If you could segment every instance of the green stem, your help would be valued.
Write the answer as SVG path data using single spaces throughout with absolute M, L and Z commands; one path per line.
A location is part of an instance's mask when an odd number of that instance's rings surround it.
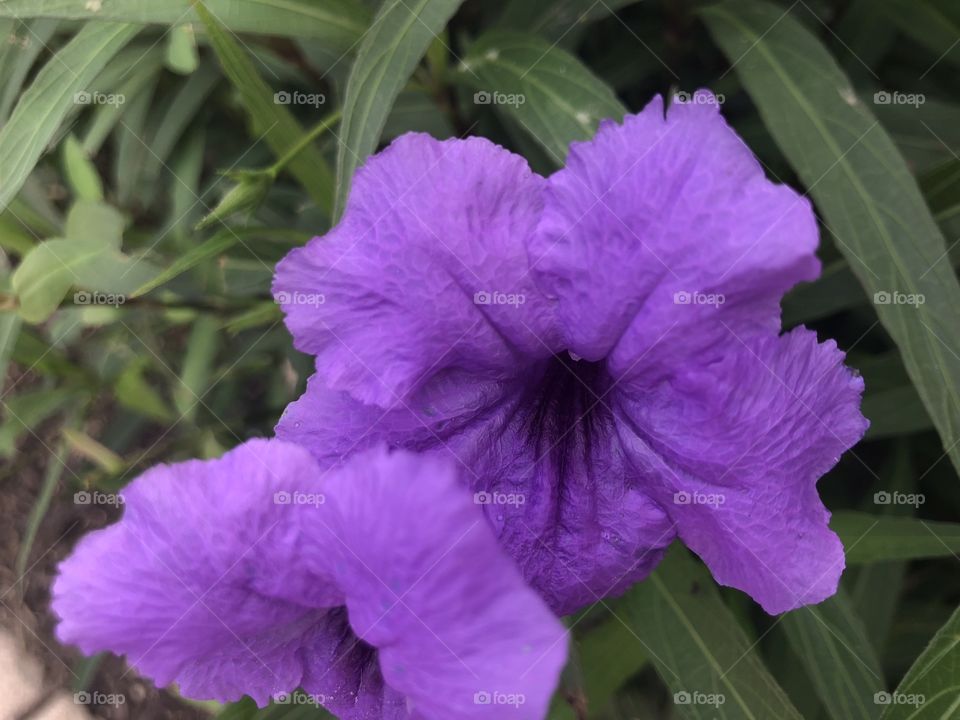
M 272 178 L 276 178 L 280 171 L 300 153 L 301 151 L 333 125 L 339 121 L 342 115 L 342 109 L 337 109 L 331 113 L 314 127 L 302 136 L 302 138 L 271 166 L 265 170 Z

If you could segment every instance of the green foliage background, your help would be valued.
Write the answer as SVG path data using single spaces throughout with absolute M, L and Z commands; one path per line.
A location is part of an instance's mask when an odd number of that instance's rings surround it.
M 552 718 L 960 718 L 960 482 L 960 250 L 960 7 L 954 0 L 724 0 L 720 3 L 660 0 L 204 0 L 1 0 L 0 19 L 0 366 L 4 368 L 0 449 L 7 482 L 27 462 L 20 450 L 40 445 L 50 454 L 18 562 L 22 573 L 47 509 L 82 488 L 117 489 L 151 463 L 217 454 L 251 436 L 269 434 L 281 411 L 303 388 L 311 362 L 294 351 L 269 288 L 273 266 L 289 249 L 328 229 L 343 207 L 353 172 L 379 145 L 410 129 L 447 137 L 482 134 L 522 154 L 543 174 L 561 166 L 569 142 L 591 137 L 600 119 L 639 110 L 655 94 L 710 88 L 724 98 L 724 112 L 774 178 L 808 192 L 821 218 L 823 277 L 792 292 L 784 302 L 784 326 L 807 324 L 837 341 L 866 380 L 865 413 L 873 423 L 867 437 L 819 484 L 848 552 L 841 593 L 823 604 L 771 619 L 742 594 L 718 588 L 696 559 L 677 546 L 649 580 L 569 621 L 575 640 Z M 247 702 L 212 711 L 230 718 L 325 717 L 321 710 L 297 704 L 257 711 Z M 683 704 L 683 692 L 722 693 L 722 706 Z M 523 104 L 483 104 L 478 91 L 524 96 Z M 923 495 L 923 504 L 885 504 L 883 492 Z M 878 293 L 924 296 L 923 304 L 883 303 Z M 890 692 L 925 697 L 921 705 L 884 701 Z

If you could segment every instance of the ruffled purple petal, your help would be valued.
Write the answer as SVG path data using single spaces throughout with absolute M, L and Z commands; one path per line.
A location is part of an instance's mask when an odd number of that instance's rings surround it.
M 370 159 L 356 175 L 344 218 L 331 232 L 290 253 L 278 266 L 273 291 L 282 305 L 297 348 L 315 355 L 330 387 L 348 392 L 361 401 L 386 406 L 453 367 L 495 380 L 512 376 L 518 365 L 548 355 L 557 347 L 552 305 L 538 292 L 528 271 L 525 241 L 534 232 L 542 207 L 543 178 L 531 172 L 525 160 L 481 138 L 439 141 L 422 134 L 407 134 Z
M 161 686 L 177 681 L 186 696 L 229 701 L 248 694 L 263 706 L 272 695 L 296 688 L 304 677 L 303 651 L 317 641 L 326 609 L 342 604 L 342 595 L 322 577 L 306 576 L 288 506 L 275 503 L 275 494 L 296 487 L 318 489 L 319 474 L 311 457 L 299 447 L 279 442 L 251 441 L 213 462 L 192 461 L 152 468 L 124 490 L 125 507 L 122 521 L 86 536 L 63 564 L 53 588 L 53 609 L 61 620 L 56 633 L 62 642 L 78 645 L 87 655 L 106 650 L 127 655 L 128 661 Z
M 122 521 L 87 537 L 63 564 L 53 591 L 59 638 L 90 653 L 107 650 L 128 655 L 129 662 L 162 685 L 176 681 L 186 696 L 230 701 L 249 693 L 260 705 L 299 686 L 343 720 L 437 720 L 449 718 L 542 717 L 565 657 L 565 631 L 502 550 L 449 462 L 378 450 L 359 456 L 328 477 L 303 448 L 280 441 L 250 441 L 216 461 L 194 461 L 151 469 L 128 487 Z
M 355 463 L 331 478 L 328 489 L 338 512 L 337 536 L 341 542 L 337 565 L 338 584 L 346 590 L 351 624 L 360 638 L 379 649 L 381 668 L 388 684 L 406 695 L 412 717 L 434 720 L 486 718 L 543 718 L 566 656 L 566 630 L 524 580 L 496 540 L 451 463 L 441 459 L 375 451 L 361 463 Z
M 815 333 L 799 328 L 782 337 L 743 342 L 732 335 L 722 359 L 717 364 L 685 370 L 669 384 L 633 399 L 620 435 L 646 485 L 677 524 L 680 538 L 705 561 L 718 582 L 746 591 L 772 615 L 823 600 L 835 593 L 844 564 L 843 547 L 828 525 L 829 514 L 817 494 L 816 483 L 863 434 L 869 424 L 858 410 L 864 382 L 843 365 L 843 355 L 832 341 L 818 345 Z
M 545 291 L 559 297 L 559 315 L 567 348 L 589 360 L 605 359 L 614 378 L 631 377 L 651 385 L 725 338 L 721 320 L 741 335 L 779 332 L 779 302 L 786 289 L 817 276 L 820 267 L 814 253 L 819 239 L 811 204 L 788 187 L 769 183 L 755 157 L 723 119 L 709 93 L 700 92 L 694 102 L 672 104 L 665 117 L 662 99 L 657 97 L 639 114 L 626 117 L 622 125 L 605 121 L 592 141 L 573 144 L 566 167 L 549 178 L 544 213 L 530 248 L 535 275 Z

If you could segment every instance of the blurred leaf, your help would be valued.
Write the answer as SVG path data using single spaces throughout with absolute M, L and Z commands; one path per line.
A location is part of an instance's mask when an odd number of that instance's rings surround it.
M 953 148 L 960 147 L 960 107 L 954 102 L 944 102 L 915 93 L 904 93 L 908 97 L 913 94 L 916 104 L 900 103 L 877 103 L 877 95 L 868 96 L 864 99 L 872 100 L 871 109 L 900 150 L 914 174 L 923 173 L 955 157 Z
M 376 148 L 388 116 L 395 100 L 432 42 L 459 7 L 463 0 L 412 0 L 408 2 L 384 2 L 371 27 L 364 36 L 348 78 L 343 105 L 343 118 L 338 146 L 334 219 L 338 219 L 344 209 L 354 171 Z
M 154 183 L 162 168 L 166 168 L 167 162 L 183 134 L 207 101 L 209 96 L 222 78 L 219 67 L 214 62 L 205 62 L 184 82 L 167 102 L 163 112 L 153 125 L 156 129 L 148 143 L 149 151 L 141 172 L 146 183 Z
M 29 390 L 2 398 L 4 420 L 0 427 L 0 457 L 9 458 L 13 456 L 16 443 L 23 433 L 33 429 L 52 415 L 71 404 L 78 403 L 78 391 L 62 387 L 56 387 L 51 389 Z
M 237 243 L 240 238 L 236 233 L 228 229 L 214 235 L 179 258 L 149 281 L 134 291 L 130 296 L 135 298 L 141 296 L 162 285 L 190 269 L 209 259 L 217 256 Z
M 17 313 L 9 309 L 0 311 L 0 392 L 2 392 L 7 379 L 6 371 L 16 343 L 16 339 L 20 331 L 21 319 Z
M 186 75 L 192 73 L 197 69 L 199 62 L 196 40 L 192 25 L 181 25 L 171 29 L 167 34 L 166 59 L 166 64 L 172 71 Z
M 835 720 L 871 719 L 880 717 L 881 707 L 874 703 L 874 694 L 885 689 L 880 663 L 860 621 L 855 615 L 845 594 L 841 591 L 820 604 L 800 608 L 785 614 L 782 621 L 791 644 L 813 682 L 821 701 Z
M 243 104 L 251 118 L 255 140 L 263 136 L 278 157 L 282 156 L 301 139 L 304 131 L 285 105 L 278 103 L 273 92 L 260 76 L 247 53 L 237 41 L 225 31 L 213 15 L 207 10 L 202 2 L 197 2 L 195 9 L 205 26 L 224 71 L 240 93 Z M 290 172 L 300 181 L 316 203 L 327 213 L 331 211 L 334 188 L 333 176 L 322 155 L 313 145 L 304 148 L 289 165 Z
M 566 156 L 570 142 L 590 139 L 595 133 L 599 120 L 609 118 L 620 120 L 626 110 L 612 91 L 574 56 L 538 37 L 511 32 L 489 32 L 472 45 L 459 70 L 458 79 L 475 89 L 474 104 L 489 105 L 521 125 L 544 146 L 559 165 Z
M 607 17 L 627 6 L 640 0 L 607 0 L 600 2 L 593 0 L 510 0 L 498 23 L 500 27 L 527 31 L 553 40 L 561 38 L 579 25 Z
M 960 468 L 960 336 L 955 332 L 960 318 L 960 285 L 947 261 L 945 242 L 927 208 L 915 182 L 890 139 L 854 93 L 843 74 L 817 38 L 779 7 L 755 0 L 731 0 L 701 11 L 710 31 L 730 59 L 780 147 L 807 186 L 840 248 L 871 298 L 898 294 L 924 298 L 923 304 L 875 303 L 878 315 L 899 348 L 906 367 L 939 432 L 956 468 Z
M 56 20 L 41 19 L 11 24 L 10 34 L 4 33 L 0 36 L 0 43 L 6 38 L 7 56 L 0 65 L 0 75 L 3 79 L 2 92 L 0 92 L 0 126 L 5 122 L 32 67 L 39 56 L 47 47 L 58 25 Z
M 114 209 L 100 203 L 80 202 L 71 210 L 66 223 L 67 238 L 48 240 L 36 246 L 26 255 L 14 274 L 12 284 L 19 301 L 21 315 L 29 322 L 42 322 L 58 307 L 70 287 L 76 286 L 117 296 L 125 296 L 144 284 L 158 273 L 158 269 L 142 259 L 124 255 L 120 250 L 123 219 Z M 75 298 L 76 304 L 87 304 L 100 299 L 81 291 Z M 122 304 L 125 298 L 117 297 L 115 304 Z
M 209 380 L 218 347 L 217 335 L 222 327 L 215 317 L 203 315 L 195 322 L 188 340 L 179 384 L 174 386 L 173 397 L 175 407 L 180 416 L 190 421 L 195 420 L 198 405 L 203 404 L 203 397 L 209 389 Z
M 4 209 L 21 187 L 66 115 L 75 107 L 77 94 L 85 91 L 91 81 L 121 48 L 135 36 L 137 30 L 136 26 L 111 23 L 91 23 L 83 26 L 78 34 L 51 59 L 38 74 L 27 91 L 22 95 L 9 120 L 0 131 L 0 199 L 0 210 Z M 8 10 L 10 3 L 0 3 L 0 12 Z
M 62 147 L 65 176 L 76 197 L 83 200 L 98 201 L 103 200 L 103 186 L 96 168 L 86 155 L 80 143 L 72 133 L 65 140 Z
M 720 714 L 725 718 L 771 718 L 799 720 L 800 715 L 765 667 L 760 656 L 722 600 L 708 571 L 694 560 L 685 549 L 675 544 L 656 570 L 647 580 L 631 589 L 617 604 L 617 614 L 646 650 L 674 697 L 675 709 L 681 717 L 711 719 Z M 688 702 L 694 693 L 724 695 L 723 705 Z
M 155 421 L 168 422 L 174 420 L 174 414 L 160 395 L 143 375 L 144 361 L 141 357 L 129 364 L 117 378 L 114 388 L 114 392 L 119 402 L 129 409 Z
M 122 98 L 123 102 L 104 103 L 98 104 L 92 112 L 90 121 L 83 136 L 83 148 L 89 157 L 95 156 L 106 139 L 138 97 L 144 94 L 151 94 L 163 68 L 161 54 L 159 48 L 153 47 L 137 59 L 137 71 L 132 73 L 116 88 L 115 97 Z
M 862 405 L 862 413 L 872 422 L 865 437 L 871 440 L 930 430 L 934 427 L 932 422 L 915 388 L 910 385 L 876 392 L 872 392 L 867 388 Z
M 899 517 L 883 516 L 851 511 L 833 513 L 830 526 L 840 537 L 846 549 L 847 564 L 869 563 L 881 561 L 900 560 L 954 556 L 960 552 L 960 524 Z
M 76 452 L 107 472 L 113 474 L 119 473 L 126 465 L 122 458 L 90 436 L 78 430 L 67 428 L 62 432 L 68 448 Z
M 960 10 L 954 0 L 884 0 L 879 8 L 896 22 L 900 30 L 920 44 L 926 47 L 937 61 L 945 61 L 960 65 L 960 15 Z
M 882 720 L 954 720 L 960 711 L 960 609 L 957 609 L 935 635 L 928 646 L 909 670 L 892 695 L 888 693 L 883 698 L 886 702 Z
M 648 654 L 642 643 L 630 637 L 630 631 L 619 617 L 620 603 L 629 602 L 629 598 L 619 598 L 608 602 L 610 613 L 600 623 L 586 631 L 576 642 L 575 664 L 580 677 L 583 699 L 592 717 L 605 709 L 619 688 L 632 677 L 638 674 L 649 662 Z M 564 702 L 551 715 L 551 720 L 572 720 L 576 717 L 572 706 Z M 574 629 L 582 621 L 577 620 Z
M 352 0 L 211 0 L 205 0 L 211 14 L 235 33 L 244 32 L 315 38 L 345 53 L 357 42 L 369 23 L 369 15 L 360 3 Z M 84 3 L 77 0 L 4 0 L 0 5 L 0 17 L 24 18 L 45 17 L 85 20 L 116 20 L 131 23 L 146 23 L 168 25 L 196 22 L 193 0 L 109 0 L 103 3 Z

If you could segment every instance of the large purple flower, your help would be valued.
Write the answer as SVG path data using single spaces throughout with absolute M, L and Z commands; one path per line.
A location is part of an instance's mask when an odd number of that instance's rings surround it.
M 566 167 L 547 179 L 532 173 L 523 159 L 481 138 L 438 142 L 424 135 L 402 136 L 358 171 L 345 215 L 333 231 L 294 251 L 279 265 L 274 288 L 298 348 L 316 356 L 316 372 L 303 397 L 288 408 L 277 429 L 279 436 L 308 448 L 323 467 L 335 466 L 359 449 L 378 442 L 453 457 L 461 463 L 501 542 L 555 611 L 565 614 L 647 576 L 676 536 L 703 558 L 719 582 L 746 590 L 771 614 L 819 601 L 833 593 L 844 565 L 842 548 L 816 491 L 816 482 L 866 430 L 859 406 L 863 383 L 842 364 L 843 354 L 803 328 L 780 336 L 779 300 L 792 285 L 818 276 L 817 227 L 810 203 L 786 187 L 769 182 L 752 154 L 722 119 L 709 93 L 698 93 L 690 103 L 674 103 L 666 114 L 660 97 L 619 125 L 605 121 L 593 141 L 572 145 Z
M 421 720 L 542 718 L 566 654 L 565 630 L 502 550 L 449 461 L 373 449 L 326 478 L 304 449 L 277 440 L 248 442 L 215 461 L 193 461 L 150 469 L 124 491 L 125 509 L 121 522 L 85 537 L 73 555 L 63 563 L 53 591 L 59 638 L 89 653 L 107 650 L 125 654 L 133 665 L 162 685 L 176 680 L 185 696 L 232 700 L 249 693 L 260 705 L 299 686 L 343 720 Z

